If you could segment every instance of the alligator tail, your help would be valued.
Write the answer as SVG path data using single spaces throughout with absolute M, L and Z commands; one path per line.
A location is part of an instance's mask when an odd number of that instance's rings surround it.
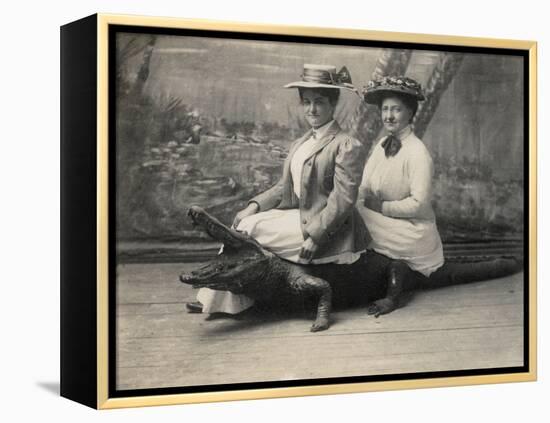
M 427 278 L 423 279 L 420 285 L 423 288 L 435 288 L 494 279 L 514 274 L 520 272 L 523 268 L 523 260 L 513 256 L 502 256 L 500 257 L 458 257 L 446 258 L 445 264 Z

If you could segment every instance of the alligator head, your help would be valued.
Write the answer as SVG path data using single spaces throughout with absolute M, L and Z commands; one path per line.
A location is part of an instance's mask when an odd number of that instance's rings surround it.
M 275 256 L 265 249 L 245 232 L 240 232 L 225 225 L 198 206 L 192 206 L 188 213 L 194 224 L 200 226 L 214 239 L 222 242 L 223 246 L 219 254 L 206 264 L 190 273 L 180 275 L 180 281 L 191 285 L 195 288 L 207 287 L 213 289 L 230 291 L 237 294 L 245 293 L 250 294 L 259 289 L 261 282 L 269 271 L 270 263 Z

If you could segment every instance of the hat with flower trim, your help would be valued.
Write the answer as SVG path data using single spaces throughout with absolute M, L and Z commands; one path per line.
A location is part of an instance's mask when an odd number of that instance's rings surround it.
M 327 65 L 304 64 L 301 80 L 287 84 L 283 88 L 321 88 L 348 89 L 357 92 L 357 89 L 353 86 L 350 74 L 346 67 L 342 67 L 340 71 L 336 73 L 336 66 Z
M 365 102 L 369 104 L 380 104 L 382 99 L 390 95 L 404 95 L 418 101 L 426 100 L 422 90 L 421 84 L 411 78 L 403 76 L 387 76 L 380 79 L 372 80 L 364 87 L 362 92 Z

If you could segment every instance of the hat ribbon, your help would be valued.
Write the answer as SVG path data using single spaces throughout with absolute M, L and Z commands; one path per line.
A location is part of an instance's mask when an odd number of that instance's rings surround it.
M 304 69 L 304 73 L 301 75 L 302 81 L 306 82 L 321 83 L 329 85 L 339 86 L 343 86 L 353 91 L 360 97 L 361 97 L 357 89 L 353 86 L 351 76 L 347 68 L 344 65 L 336 74 L 325 70 L 313 69 Z
M 314 69 L 304 69 L 304 73 L 300 76 L 304 82 L 315 82 L 327 84 L 332 85 L 337 85 L 352 84 L 351 76 L 345 65 L 339 72 L 335 74 L 330 72 L 326 70 Z

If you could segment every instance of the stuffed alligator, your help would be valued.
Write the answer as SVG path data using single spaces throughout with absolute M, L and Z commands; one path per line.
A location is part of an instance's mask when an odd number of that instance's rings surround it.
M 402 305 L 411 289 L 426 289 L 498 278 L 518 272 L 523 268 L 522 260 L 515 257 L 484 257 L 476 256 L 456 258 L 446 258 L 445 264 L 428 278 L 419 279 L 405 288 L 389 286 L 388 270 L 392 260 L 371 251 L 364 253 L 359 260 L 352 264 L 301 265 L 285 261 L 267 250 L 247 234 L 228 227 L 199 207 L 193 206 L 187 211 L 194 224 L 200 226 L 213 238 L 223 243 L 222 252 L 208 263 L 188 274 L 179 275 L 181 282 L 200 288 L 205 287 L 249 296 L 257 301 L 267 303 L 275 301 L 283 302 L 298 298 L 314 300 L 317 308 L 316 317 L 310 331 L 315 332 L 328 329 L 333 302 L 343 305 L 367 303 L 367 312 L 376 316 L 389 313 Z

